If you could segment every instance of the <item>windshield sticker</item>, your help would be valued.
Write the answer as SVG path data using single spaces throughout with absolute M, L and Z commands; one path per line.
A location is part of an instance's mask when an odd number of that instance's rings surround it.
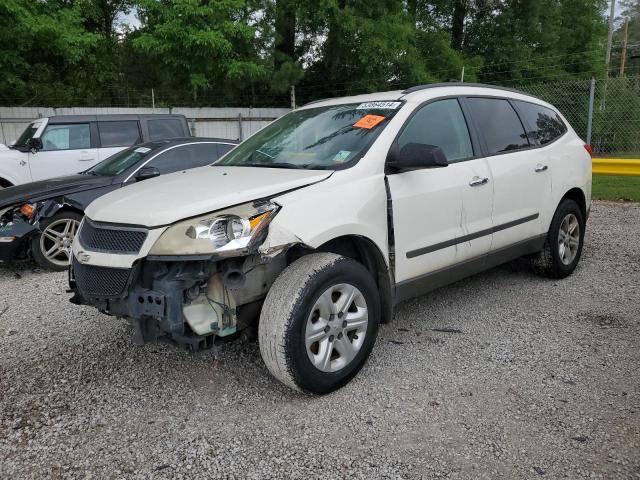
M 151 149 L 147 147 L 139 147 L 135 149 L 135 152 L 140 153 L 148 153 Z
M 351 153 L 350 151 L 340 150 L 333 158 L 333 160 L 332 160 L 334 164 L 344 163 Z
M 376 102 L 369 102 L 363 103 L 357 106 L 356 109 L 396 109 L 400 106 L 402 102 L 394 101 L 378 101 Z
M 384 116 L 368 114 L 363 117 L 355 123 L 354 122 L 353 127 L 358 128 L 371 129 L 377 125 L 384 120 L 386 120 Z

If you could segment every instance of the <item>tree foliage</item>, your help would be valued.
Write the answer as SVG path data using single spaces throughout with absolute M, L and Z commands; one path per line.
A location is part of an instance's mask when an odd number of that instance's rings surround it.
M 302 2 L 294 0 L 0 0 L 0 98 L 3 104 L 66 104 L 149 105 L 152 87 L 159 104 L 228 105 L 287 105 L 290 87 L 294 85 L 299 100 L 405 87 L 412 84 L 460 79 L 464 68 L 464 80 L 509 83 L 585 77 L 604 74 L 604 46 L 606 42 L 606 0 L 309 0 Z M 122 21 L 123 14 L 138 16 L 139 26 Z M 638 7 L 629 1 L 628 11 Z

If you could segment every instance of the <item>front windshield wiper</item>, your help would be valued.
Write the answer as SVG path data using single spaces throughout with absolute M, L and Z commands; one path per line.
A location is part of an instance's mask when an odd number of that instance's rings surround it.
M 308 168 L 304 165 L 298 165 L 286 162 L 273 162 L 269 163 L 257 163 L 241 164 L 237 166 L 253 167 L 262 168 L 280 168 L 299 169 Z

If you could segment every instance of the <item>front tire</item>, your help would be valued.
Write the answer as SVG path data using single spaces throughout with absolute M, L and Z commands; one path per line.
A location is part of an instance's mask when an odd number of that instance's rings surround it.
M 573 273 L 580 259 L 583 245 L 585 230 L 585 222 L 583 214 L 577 203 L 570 199 L 563 199 L 557 209 L 552 220 L 545 242 L 543 250 L 537 256 L 533 258 L 532 265 L 535 271 L 540 274 L 552 278 L 564 278 Z
M 34 260 L 44 269 L 56 271 L 62 271 L 68 268 L 71 251 L 71 246 L 76 233 L 83 216 L 79 213 L 68 211 L 63 211 L 40 223 L 41 232 L 33 237 L 31 241 L 31 250 Z
M 331 253 L 315 253 L 301 258 L 285 269 L 276 280 L 267 294 L 261 313 L 259 325 L 259 344 L 262 357 L 268 369 L 275 378 L 293 389 L 315 394 L 324 394 L 334 391 L 349 382 L 364 365 L 373 347 L 377 334 L 380 316 L 380 302 L 377 287 L 370 273 L 359 263 L 351 259 Z

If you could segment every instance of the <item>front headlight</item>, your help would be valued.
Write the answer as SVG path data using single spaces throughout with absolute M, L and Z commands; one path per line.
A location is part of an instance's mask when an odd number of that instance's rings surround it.
M 229 255 L 236 254 L 248 250 L 250 246 L 264 239 L 263 233 L 271 220 L 277 212 L 279 207 L 275 204 L 268 201 L 259 201 L 245 204 L 177 223 L 171 226 L 163 233 L 150 250 L 149 255 L 186 255 L 215 253 Z

